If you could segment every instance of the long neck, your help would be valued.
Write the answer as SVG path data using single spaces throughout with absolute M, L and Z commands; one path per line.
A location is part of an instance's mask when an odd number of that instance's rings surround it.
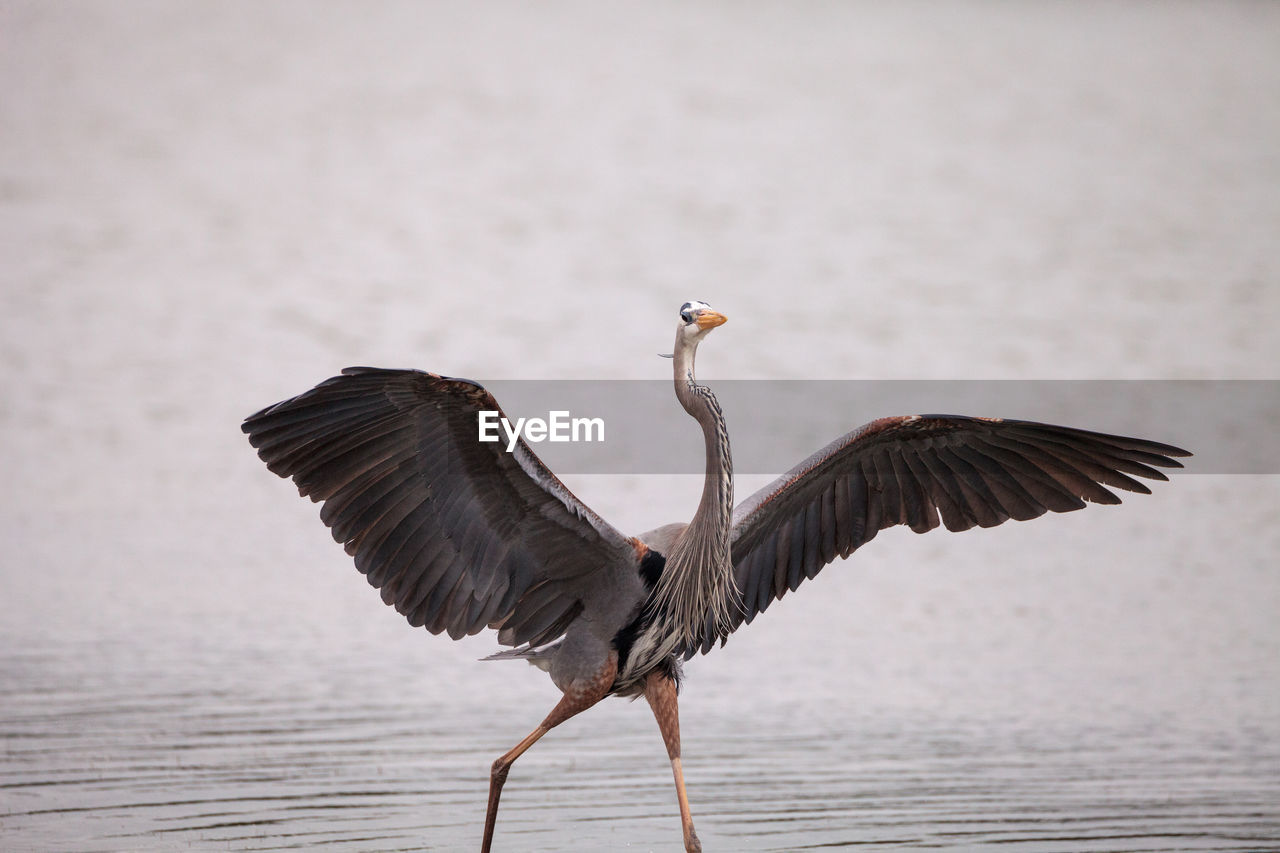
M 719 404 L 710 389 L 697 383 L 694 374 L 694 346 L 686 345 L 678 338 L 675 350 L 674 378 L 676 397 L 688 413 L 698 421 L 704 434 L 706 467 L 702 498 L 690 523 L 673 545 L 657 590 L 657 599 L 683 644 L 695 645 L 701 642 L 710 617 L 719 634 L 722 627 L 727 630 L 737 598 L 730 558 L 729 534 L 733 500 L 732 464 L 728 434 Z
M 689 346 L 676 350 L 674 384 L 677 398 L 685 410 L 697 420 L 703 431 L 705 447 L 705 471 L 704 486 L 699 506 L 682 539 L 699 541 L 713 545 L 715 561 L 728 563 L 728 535 L 733 502 L 732 462 L 729 438 L 722 411 L 715 396 L 709 388 L 696 382 L 694 371 L 695 347 Z

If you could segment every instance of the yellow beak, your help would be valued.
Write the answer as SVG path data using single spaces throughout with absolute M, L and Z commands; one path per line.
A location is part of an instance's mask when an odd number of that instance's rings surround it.
M 728 321 L 726 316 L 714 311 L 703 311 L 695 321 L 700 330 L 707 330 L 721 325 Z

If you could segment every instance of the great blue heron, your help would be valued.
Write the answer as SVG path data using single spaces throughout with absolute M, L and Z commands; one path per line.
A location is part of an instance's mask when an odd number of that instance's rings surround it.
M 513 762 L 549 730 L 608 696 L 645 696 L 657 720 L 673 770 L 686 851 L 699 851 L 682 774 L 677 702 L 682 660 L 707 651 L 837 557 L 846 557 L 886 527 L 902 524 L 921 534 L 942 525 L 954 531 L 1079 509 L 1087 502 L 1120 503 L 1107 486 L 1146 494 L 1150 489 L 1128 475 L 1166 480 L 1155 467 L 1182 467 L 1172 457 L 1190 455 L 1167 444 L 1033 422 L 945 415 L 915 415 L 877 419 L 837 439 L 734 508 L 730 446 L 724 418 L 713 392 L 695 380 L 694 359 L 699 342 L 727 319 L 704 302 L 688 302 L 680 310 L 673 355 L 676 398 L 703 429 L 706 451 L 705 487 L 693 519 L 628 538 L 582 503 L 542 463 L 522 439 L 513 447 L 478 440 L 478 412 L 501 410 L 492 395 L 475 382 L 418 371 L 351 367 L 307 392 L 247 417 L 242 427 L 272 472 L 295 481 L 301 494 L 324 503 L 320 516 L 384 600 L 415 625 L 456 639 L 492 627 L 506 650 L 491 658 L 526 660 L 547 671 L 563 696 L 542 723 L 493 764 L 481 851 L 490 850 L 502 787 Z

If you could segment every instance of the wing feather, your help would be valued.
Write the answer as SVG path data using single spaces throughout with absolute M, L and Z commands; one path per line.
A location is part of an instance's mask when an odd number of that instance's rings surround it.
M 732 628 L 753 618 L 837 557 L 847 557 L 886 527 L 904 524 L 919 534 L 943 526 L 952 531 L 999 525 L 1008 519 L 1027 520 L 1051 512 L 1077 511 L 1089 502 L 1111 504 L 1121 502 L 1112 489 L 1149 494 L 1149 488 L 1134 477 L 1166 481 L 1159 468 L 1182 468 L 1176 458 L 1191 455 L 1178 447 L 1147 440 L 1032 422 L 942 415 L 883 418 L 851 432 L 816 453 L 736 507 L 733 518 L 731 554 L 741 604 Z M 715 637 L 709 634 L 688 655 L 711 647 Z
M 565 629 L 582 613 L 599 625 L 622 624 L 645 595 L 634 544 L 583 504 L 551 473 L 521 439 L 509 454 L 504 443 L 478 441 L 477 413 L 482 410 L 502 411 L 490 393 L 474 382 L 419 371 L 349 368 L 310 391 L 249 416 L 242 427 L 271 472 L 293 479 L 301 494 L 322 503 L 321 518 L 383 598 L 415 625 L 456 638 L 490 627 L 501 627 L 500 641 L 519 644 Z

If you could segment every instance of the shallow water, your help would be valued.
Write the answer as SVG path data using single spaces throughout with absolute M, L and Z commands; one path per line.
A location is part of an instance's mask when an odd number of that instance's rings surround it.
M 1280 838 L 1280 741 L 1277 737 L 1275 514 L 1275 477 L 1178 477 L 1166 501 L 949 538 L 885 535 L 886 545 L 832 569 L 713 655 L 689 663 L 682 705 L 685 765 L 700 833 L 708 849 L 785 850 L 830 847 L 1074 850 L 1260 850 Z M 489 763 L 534 725 L 556 698 L 544 675 L 520 663 L 476 663 L 493 645 L 483 636 L 456 644 L 405 628 L 324 539 L 304 503 L 268 573 L 259 559 L 228 567 L 187 595 L 157 573 L 118 577 L 110 594 L 59 609 L 24 600 L 8 620 L 3 657 L 5 759 L 0 778 L 5 844 L 12 849 L 468 849 L 479 840 Z M 661 741 L 645 705 L 610 700 L 553 732 L 516 765 L 504 798 L 498 837 L 506 849 L 674 849 L 680 833 Z M 1193 520 L 1215 510 L 1270 533 L 1226 563 Z M 78 583 L 75 568 L 49 568 L 42 599 Z M 628 500 L 659 500 L 653 478 L 636 478 Z M 191 556 L 198 575 L 222 555 Z M 270 502 L 290 500 L 284 484 L 269 490 Z M 250 530 L 263 549 L 273 538 Z
M 52 688 L 30 695 L 21 683 L 6 709 L 6 836 L 16 849 L 278 849 L 325 846 L 347 849 L 457 849 L 474 845 L 483 815 L 485 771 L 506 731 L 514 740 L 521 697 L 500 697 L 502 712 L 468 689 L 446 701 L 417 688 L 388 695 L 325 697 L 292 691 L 211 690 L 201 678 L 184 691 L 174 672 L 154 672 L 146 684 L 114 683 L 112 690 Z M 745 715 L 701 711 L 696 697 L 684 713 L 690 777 L 703 841 L 716 849 L 783 850 L 851 846 L 967 849 L 984 846 L 1030 850 L 1259 850 L 1276 843 L 1277 749 L 1244 732 L 1187 731 L 1150 721 L 1135 728 L 1078 721 L 1054 726 L 1002 718 L 963 719 L 936 715 L 824 719 L 805 706 Z M 659 741 L 640 707 L 620 706 L 631 714 L 592 713 L 521 761 L 505 798 L 499 839 L 506 849 L 672 849 L 678 843 L 678 823 Z
M 1279 59 L 1280 9 L 1264 4 L 817 5 L 800 15 L 781 7 L 391 4 L 281 4 L 8 4 L 0 9 L 0 284 L 0 461 L 3 465 L 0 642 L 0 847 L 6 850 L 472 849 L 478 846 L 490 762 L 530 730 L 558 698 L 543 674 L 521 664 L 475 662 L 496 648 L 490 636 L 454 643 L 407 628 L 359 578 L 303 500 L 264 470 L 237 429 L 241 417 L 356 362 L 504 379 L 662 379 L 676 306 L 702 297 L 731 316 L 699 353 L 703 379 L 1274 379 L 1280 359 Z M 1280 477 L 1188 473 L 1122 505 L 955 536 L 892 531 L 803 587 L 712 655 L 689 663 L 681 707 L 686 772 L 698 830 L 708 851 L 824 848 L 1149 851 L 1280 849 Z M 518 762 L 504 793 L 496 846 L 509 850 L 678 850 L 679 824 L 666 756 L 647 707 L 612 699 L 556 730 Z M 565 481 L 605 517 L 632 533 L 689 515 L 701 487 L 697 476 L 574 474 Z M 1169 441 L 1157 407 L 1115 399 L 1073 413 L 1080 427 L 1120 421 Z M 1274 427 L 1260 418 L 1225 422 L 1233 448 Z M 740 479 L 740 497 L 768 479 Z

